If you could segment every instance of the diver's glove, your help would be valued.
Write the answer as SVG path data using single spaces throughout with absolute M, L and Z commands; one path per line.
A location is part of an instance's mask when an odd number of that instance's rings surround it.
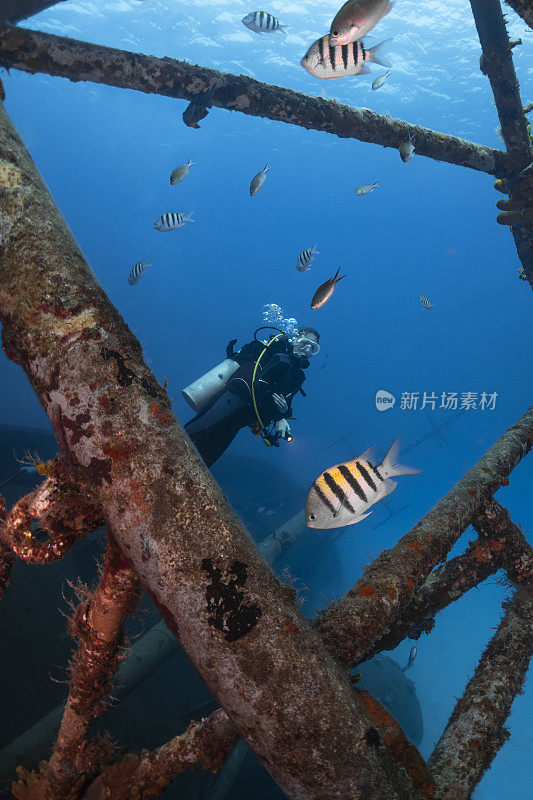
M 290 427 L 286 419 L 281 419 L 275 423 L 275 430 L 279 438 L 283 438 L 287 439 L 288 436 L 290 436 Z
M 286 399 L 282 396 L 276 393 L 273 393 L 272 398 L 278 409 L 281 413 L 285 413 L 288 409 L 288 405 Z

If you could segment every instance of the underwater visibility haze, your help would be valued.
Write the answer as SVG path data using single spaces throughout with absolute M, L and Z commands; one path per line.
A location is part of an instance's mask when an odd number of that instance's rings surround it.
M 278 575 L 286 568 L 302 590 L 302 612 L 310 618 L 356 583 L 367 563 L 409 531 L 526 410 L 531 401 L 531 291 L 518 274 L 519 263 L 510 231 L 496 224 L 496 194 L 491 175 L 421 157 L 415 139 L 396 150 L 221 109 L 212 104 L 215 85 L 191 103 L 107 86 L 12 71 L 2 73 L 7 110 L 101 286 L 142 345 L 144 358 L 172 400 L 173 410 L 183 426 L 200 412 L 200 424 L 186 427 L 198 449 L 210 448 L 213 475 L 258 544 L 305 508 L 308 530 L 274 567 Z M 260 9 L 239 0 L 67 0 L 21 23 L 23 27 L 112 47 L 181 60 L 360 107 L 495 148 L 504 149 L 489 82 L 479 69 L 480 46 L 469 4 L 461 0 L 385 1 L 372 30 L 346 45 L 344 63 L 326 40 L 340 4 L 331 0 L 276 0 Z M 374 670 L 363 664 L 361 682 L 391 710 L 424 758 L 428 758 L 498 622 L 507 588 L 493 577 L 441 611 L 432 632 L 378 656 Z M 65 700 L 63 680 L 71 644 L 64 631 L 62 587 L 79 576 L 91 585 L 102 542 L 90 536 L 79 555 L 51 567 L 17 566 L 3 602 L 9 605 L 10 622 L 4 622 L 2 681 L 13 695 L 0 714 L 0 749 Z M 181 391 L 227 359 L 230 340 L 236 355 L 263 325 L 252 366 L 272 336 L 284 332 L 293 345 L 306 330 L 288 391 L 251 397 L 252 373 L 241 362 L 233 378 L 245 387 L 230 408 L 237 425 L 228 442 L 217 427 L 205 438 L 201 410 L 188 404 Z M 209 695 L 181 651 L 131 694 L 102 725 L 126 747 L 157 746 L 186 727 L 185 700 L 167 699 L 185 687 L 209 709 Z M 20 367 L 0 358 L 0 490 L 10 505 L 27 491 L 18 461 L 27 448 L 45 460 L 55 453 L 49 422 Z M 532 800 L 530 722 L 533 711 L 531 680 L 514 703 L 506 725 L 511 735 L 472 795 L 475 800 Z M 277 800 L 285 795 L 249 752 L 227 794 L 215 794 L 216 777 L 179 779 L 160 796 L 244 800 Z M 525 532 L 533 525 L 531 457 L 524 458 L 497 497 Z M 509 37 L 523 40 L 513 54 L 523 102 L 533 100 L 533 32 L 507 7 Z M 147 598 L 144 620 L 133 622 L 132 635 L 159 619 Z M 313 75 L 304 62 L 310 47 L 323 58 Z M 449 556 L 460 554 L 475 534 L 469 528 Z M 379 471 L 390 448 L 389 471 Z M 19 621 L 37 616 L 25 632 Z M 267 364 L 279 341 L 262 356 Z M 336 78 L 345 63 L 352 73 Z

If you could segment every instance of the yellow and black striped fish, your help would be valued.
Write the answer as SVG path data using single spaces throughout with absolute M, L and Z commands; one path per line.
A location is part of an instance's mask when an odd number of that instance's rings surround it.
M 390 478 L 395 476 L 408 475 L 420 473 L 419 469 L 399 463 L 400 437 L 396 437 L 380 465 L 376 466 L 376 447 L 370 448 L 358 458 L 339 464 L 324 471 L 313 483 L 308 493 L 305 508 L 306 526 L 318 529 L 334 529 L 359 522 L 370 514 L 371 506 L 391 493 L 398 484 Z
M 430 310 L 431 309 L 433 305 L 429 299 L 424 294 L 420 294 L 420 301 L 424 307 L 428 310 Z

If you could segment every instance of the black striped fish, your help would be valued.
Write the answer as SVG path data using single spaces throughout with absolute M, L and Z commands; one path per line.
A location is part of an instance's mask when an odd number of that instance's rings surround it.
M 275 16 L 263 11 L 257 11 L 250 13 L 242 19 L 243 24 L 252 31 L 259 33 L 268 33 L 280 31 L 285 33 L 285 29 L 289 26 L 281 23 Z
M 300 253 L 297 262 L 296 269 L 299 271 L 306 271 L 310 266 L 312 262 L 314 257 L 318 252 L 316 249 L 317 245 L 316 244 L 311 248 L 306 249 Z
M 140 278 L 146 269 L 151 266 L 147 259 L 141 261 L 136 263 L 131 270 L 129 275 L 128 280 L 129 285 L 133 285 L 137 284 Z
M 432 309 L 433 304 L 431 302 L 425 295 L 421 294 L 420 295 L 420 301 L 424 307 L 428 310 Z
M 420 473 L 419 469 L 401 464 L 399 460 L 400 438 L 396 437 L 383 460 L 378 466 L 374 447 L 367 450 L 360 457 L 329 468 L 314 481 L 307 496 L 305 508 L 306 525 L 311 528 L 324 529 L 338 528 L 359 522 L 370 514 L 370 507 L 393 491 L 398 484 L 390 478 L 395 476 L 408 475 Z
M 314 42 L 300 62 L 302 67 L 316 77 L 324 79 L 333 79 L 370 73 L 366 62 L 373 62 L 386 67 L 391 66 L 384 54 L 385 47 L 390 39 L 383 42 L 370 49 L 366 49 L 362 41 L 352 42 L 348 44 L 334 47 L 329 44 L 329 33 Z
M 156 230 L 163 232 L 167 232 L 178 229 L 188 222 L 195 222 L 191 219 L 193 211 L 186 215 L 174 212 L 167 212 L 159 217 L 155 222 L 153 226 Z

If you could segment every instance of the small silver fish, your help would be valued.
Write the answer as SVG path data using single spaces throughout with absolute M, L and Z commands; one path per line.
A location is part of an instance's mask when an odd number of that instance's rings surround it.
M 373 191 L 373 190 L 379 186 L 379 182 L 376 182 L 372 184 L 367 184 L 359 186 L 355 191 L 354 194 L 360 196 L 366 195 Z
M 255 175 L 250 184 L 250 196 L 253 196 L 258 193 L 262 186 L 266 178 L 266 173 L 270 170 L 268 162 L 261 172 Z
M 386 67 L 390 66 L 384 51 L 389 39 L 369 49 L 365 48 L 363 42 L 359 41 L 336 47 L 330 46 L 329 35 L 325 35 L 313 43 L 301 61 L 301 66 L 313 76 L 323 79 L 335 79 L 349 76 L 353 76 L 370 73 L 366 62 L 374 62 Z
M 297 262 L 296 269 L 301 272 L 306 271 L 310 266 L 315 256 L 319 251 L 316 250 L 317 245 L 315 244 L 312 248 L 308 248 L 302 251 L 299 255 Z
M 146 259 L 136 263 L 132 268 L 129 274 L 128 281 L 129 285 L 136 285 L 140 279 L 140 278 L 146 269 L 152 265 Z
M 281 23 L 275 16 L 263 11 L 257 11 L 255 12 L 251 12 L 242 19 L 242 23 L 251 30 L 258 33 L 286 32 L 287 25 Z
M 212 86 L 209 90 L 196 94 L 192 99 L 182 115 L 184 123 L 189 127 L 199 129 L 198 121 L 206 117 L 208 113 L 207 109 L 212 107 L 214 86 Z
M 401 158 L 404 163 L 408 162 L 412 158 L 415 151 L 415 147 L 413 143 L 415 136 L 409 135 L 408 141 L 403 142 L 399 147 L 399 151 Z
M 428 310 L 430 310 L 431 309 L 433 305 L 429 299 L 424 294 L 420 294 L 420 301 L 424 307 Z
M 391 74 L 391 70 L 388 70 L 386 74 L 379 76 L 375 78 L 372 84 L 372 90 L 376 90 L 380 88 L 385 82 L 390 74 Z
M 170 176 L 170 185 L 176 185 L 182 181 L 189 174 L 190 168 L 195 163 L 190 160 L 187 163 L 174 169 Z
M 388 0 L 347 0 L 335 16 L 331 25 L 330 34 L 331 46 L 337 46 L 344 45 L 363 38 L 383 17 L 391 11 L 393 3 Z
M 163 232 L 167 232 L 175 230 L 183 226 L 188 222 L 195 222 L 191 219 L 193 211 L 185 215 L 174 212 L 167 212 L 159 217 L 155 222 L 153 226 L 156 230 Z
M 413 646 L 410 651 L 407 663 L 406 664 L 402 669 L 403 672 L 407 671 L 413 664 L 417 655 L 417 647 Z
M 313 483 L 308 493 L 305 506 L 305 520 L 308 527 L 319 529 L 329 529 L 341 527 L 359 522 L 370 514 L 370 507 L 393 491 L 398 484 L 390 478 L 397 476 L 417 474 L 422 470 L 399 463 L 400 438 L 396 437 L 383 460 L 378 466 L 374 446 L 369 449 L 359 457 L 327 469 Z
M 337 283 L 343 278 L 347 276 L 345 275 L 338 277 L 340 266 L 336 274 L 317 289 L 311 301 L 311 309 L 315 310 L 323 306 L 331 297 L 335 290 Z

